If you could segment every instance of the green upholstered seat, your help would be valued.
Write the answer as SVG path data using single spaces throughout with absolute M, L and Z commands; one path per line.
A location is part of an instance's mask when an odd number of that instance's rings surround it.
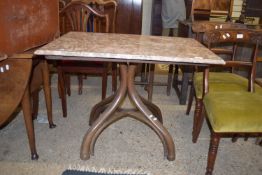
M 221 72 L 210 72 L 209 75 L 209 92 L 224 92 L 231 91 L 229 92 L 236 91 L 248 91 L 248 79 L 245 78 L 239 75 L 233 73 Z M 195 73 L 194 78 L 194 84 L 196 96 L 199 100 L 200 99 L 202 98 L 203 84 L 203 73 L 201 72 L 197 73 Z M 255 85 L 255 91 L 262 93 L 262 88 L 261 88 L 257 85 Z
M 204 104 L 207 116 L 208 119 L 214 131 L 218 133 L 225 133 L 223 132 L 230 133 L 251 133 L 262 132 L 262 94 L 258 93 L 253 93 L 242 91 L 244 92 L 219 92 L 209 93 L 205 95 L 204 100 Z

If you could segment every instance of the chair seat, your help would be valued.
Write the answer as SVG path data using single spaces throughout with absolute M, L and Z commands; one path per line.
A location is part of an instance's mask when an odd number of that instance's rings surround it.
M 228 92 L 237 91 L 247 91 L 248 89 L 248 79 L 245 78 L 239 75 L 233 73 L 221 72 L 210 72 L 209 75 L 209 92 L 225 92 L 230 91 Z M 194 84 L 196 96 L 199 100 L 200 99 L 202 98 L 203 84 L 203 73 L 201 72 L 197 73 L 195 73 L 194 78 Z M 255 90 L 260 93 L 262 93 L 262 89 L 257 85 L 255 85 Z
M 217 92 L 215 93 L 208 93 L 204 98 L 204 104 L 207 116 L 212 127 L 215 132 L 222 133 L 226 132 L 227 133 L 253 133 L 262 132 L 262 93 L 238 92 Z

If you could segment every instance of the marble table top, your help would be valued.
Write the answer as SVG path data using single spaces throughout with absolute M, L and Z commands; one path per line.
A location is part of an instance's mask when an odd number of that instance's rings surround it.
M 96 59 L 95 60 L 99 61 L 99 59 L 105 61 L 130 62 L 147 62 L 156 63 L 160 62 L 162 63 L 166 62 L 170 63 L 205 64 L 226 64 L 223 60 L 208 49 L 195 40 L 190 38 L 169 37 L 155 36 L 149 36 L 125 34 L 94 33 L 81 32 L 71 32 L 38 49 L 34 53 L 37 55 L 46 55 L 48 59 L 65 60 L 69 59 L 87 61 Z

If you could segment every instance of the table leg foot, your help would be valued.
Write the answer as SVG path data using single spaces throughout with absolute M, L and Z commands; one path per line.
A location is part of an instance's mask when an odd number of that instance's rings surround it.
M 56 127 L 57 126 L 53 123 L 51 123 L 50 125 L 49 123 L 49 128 L 52 129 Z
M 31 160 L 38 160 L 39 157 L 37 153 L 31 153 Z

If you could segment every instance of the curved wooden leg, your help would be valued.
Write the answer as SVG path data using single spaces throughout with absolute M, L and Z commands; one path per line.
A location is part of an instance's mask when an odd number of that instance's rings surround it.
M 94 150 L 95 144 L 97 140 L 97 139 L 104 130 L 113 123 L 125 117 L 126 115 L 127 117 L 127 113 L 123 111 L 124 112 L 115 112 L 114 115 L 113 115 L 104 122 L 102 126 L 98 129 L 93 138 L 91 142 L 90 147 L 91 155 L 94 155 Z
M 93 107 L 90 113 L 89 124 L 91 126 L 95 120 L 99 117 L 100 113 L 104 111 L 108 105 L 109 104 L 113 101 L 116 95 L 114 95 L 116 94 L 112 95 L 109 97 L 98 103 Z
M 206 173 L 204 174 L 208 175 L 212 175 L 212 174 L 214 167 L 215 162 L 218 148 L 220 139 L 220 136 L 214 133 L 211 133 L 210 148 L 209 146 L 208 160 L 207 164 Z
M 84 137 L 81 147 L 81 150 L 80 157 L 82 160 L 86 160 L 90 158 L 91 151 L 90 149 L 91 147 L 90 146 L 95 135 L 98 130 L 111 115 L 111 114 L 115 112 L 115 111 L 119 106 L 125 97 L 126 96 L 127 88 L 127 79 L 126 81 L 127 73 L 127 65 L 122 64 L 121 66 L 120 64 L 121 81 L 119 90 L 118 90 L 114 99 L 110 105 L 108 107 L 93 124 L 88 130 Z
M 31 159 L 33 160 L 37 160 L 39 156 L 38 155 L 36 150 L 35 139 L 34 127 L 31 112 L 31 107 L 29 91 L 28 87 L 26 87 L 24 95 L 21 102 L 22 106 L 23 112 L 25 123 L 26 128 L 29 142 L 29 144 L 31 152 Z
M 128 78 L 127 83 L 128 93 L 130 98 L 134 103 L 135 105 L 144 116 L 151 122 L 155 132 L 159 132 L 163 137 L 165 139 L 161 140 L 163 144 L 165 152 L 167 152 L 167 156 L 166 154 L 168 160 L 174 160 L 175 158 L 175 148 L 173 140 L 171 136 L 168 132 L 166 128 L 162 125 L 152 113 L 153 112 L 149 111 L 142 101 L 139 97 L 139 96 L 135 89 L 134 84 L 134 80 L 136 65 L 129 65 L 128 72 Z
M 156 131 L 158 131 L 152 123 L 139 111 L 134 111 L 136 110 L 131 111 L 127 111 L 123 110 L 125 111 L 119 111 L 115 112 L 113 116 L 111 117 L 106 121 L 104 123 L 98 130 L 94 136 L 94 137 L 91 144 L 91 155 L 94 155 L 94 147 L 97 139 L 102 132 L 109 126 L 115 122 L 125 117 L 130 117 L 140 121 L 141 122 L 145 124 L 150 127 L 153 131 L 157 132 L 156 133 L 162 141 L 164 139 L 161 133 L 159 132 Z M 164 151 L 166 151 L 165 149 Z
M 43 86 L 45 97 L 47 112 L 48 119 L 49 123 L 49 128 L 54 128 L 57 126 L 53 123 L 52 108 L 52 103 L 51 90 L 50 86 L 49 71 L 48 64 L 46 60 L 42 60 L 40 64 L 42 64 L 41 68 L 42 72 L 43 82 Z
M 196 143 L 200 133 L 204 119 L 204 116 L 202 110 L 203 112 L 203 104 L 202 99 L 197 99 L 196 97 L 196 104 L 194 116 L 193 128 L 192 137 L 192 142 L 195 143 Z
M 159 121 L 163 124 L 163 120 L 161 110 L 157 107 L 159 106 L 157 106 L 153 103 L 147 100 L 141 96 L 140 97 L 142 101 L 148 108 L 153 114 L 155 116 L 156 116 Z

